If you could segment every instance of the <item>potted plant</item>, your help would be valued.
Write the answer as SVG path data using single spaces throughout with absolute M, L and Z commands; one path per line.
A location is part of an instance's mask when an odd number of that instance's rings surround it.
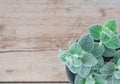
M 67 72 L 67 74 L 71 83 L 72 84 L 120 84 L 120 49 L 119 51 L 120 45 L 120 40 L 118 36 L 118 33 L 117 24 L 115 20 L 109 20 L 105 22 L 104 25 L 96 24 L 89 26 L 88 33 L 84 35 L 79 39 L 76 42 L 72 43 L 70 41 L 69 45 L 69 49 L 67 50 L 59 50 L 59 56 L 61 61 L 65 63 Z

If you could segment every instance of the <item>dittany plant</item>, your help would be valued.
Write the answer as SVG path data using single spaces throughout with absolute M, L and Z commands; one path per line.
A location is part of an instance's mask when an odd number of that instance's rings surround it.
M 120 84 L 120 49 L 119 51 L 120 45 L 120 40 L 118 36 L 118 31 L 117 24 L 115 20 L 109 20 L 104 23 L 104 25 L 96 24 L 95 24 L 89 27 L 89 33 L 88 33 L 84 35 L 79 39 L 78 38 L 77 42 L 71 43 L 70 41 L 69 45 L 69 49 L 67 50 L 61 50 L 60 48 L 59 52 L 60 60 L 65 63 L 66 66 L 68 67 L 70 71 L 76 75 L 75 79 L 74 84 Z

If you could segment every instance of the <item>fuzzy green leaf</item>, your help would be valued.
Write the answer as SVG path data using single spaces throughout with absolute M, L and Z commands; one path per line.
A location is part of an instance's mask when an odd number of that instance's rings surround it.
M 103 54 L 104 57 L 111 57 L 115 55 L 116 53 L 115 49 L 112 49 L 105 47 L 105 52 Z
M 115 35 L 114 32 L 107 27 L 103 26 L 102 30 L 103 28 L 102 32 L 103 32 L 109 36 L 112 37 L 110 36 Z
M 95 40 L 99 40 L 100 38 L 100 34 L 102 31 L 102 26 L 98 24 L 94 25 L 93 25 L 89 27 L 89 31 L 91 35 Z
M 71 66 L 69 67 L 73 66 L 74 60 L 73 62 L 73 57 L 71 56 L 67 56 L 66 58 L 66 62 L 67 66 Z
M 120 57 L 120 50 L 117 50 L 114 56 L 113 55 L 114 59 L 115 57 L 116 63 L 117 61 Z
M 70 66 L 66 63 L 67 66 L 72 73 L 77 73 L 78 72 L 80 67 Z
M 96 57 L 98 57 L 102 55 L 103 54 L 105 50 L 104 45 L 101 44 L 96 42 L 94 45 L 94 47 L 92 51 L 92 54 Z
M 98 62 L 93 68 L 95 70 L 99 71 L 99 70 L 104 64 L 104 60 L 102 56 L 100 57 L 95 58 L 99 61 Z
M 106 76 L 112 75 L 115 69 L 115 64 L 113 62 L 109 62 L 105 64 L 100 70 L 101 73 Z
M 112 84 L 120 84 L 120 79 L 117 79 L 113 74 L 112 79 Z
M 74 83 L 77 84 L 85 84 L 85 78 L 83 78 L 77 74 L 75 77 L 75 79 Z
M 60 48 L 59 53 L 60 60 L 63 62 L 66 62 L 66 57 L 67 57 L 71 56 L 70 52 L 67 50 L 61 50 Z
M 80 59 L 76 57 L 72 58 L 74 59 L 74 63 L 73 66 L 78 67 L 82 65 L 81 59 Z
M 120 70 L 116 71 L 114 73 L 115 78 L 120 80 Z
M 120 47 L 120 41 L 118 37 L 118 36 L 115 35 L 111 37 L 109 41 L 105 43 L 105 46 L 111 49 L 116 49 Z
M 90 76 L 86 78 L 85 84 L 95 84 L 95 80 L 91 77 L 93 76 Z
M 104 26 L 109 28 L 111 31 L 116 32 L 117 30 L 117 25 L 115 20 L 109 20 L 105 22 Z
M 90 72 L 91 68 L 92 67 L 87 67 L 83 65 L 82 65 L 79 70 L 78 73 L 80 76 L 84 78 L 88 76 Z
M 75 44 L 71 44 L 70 49 L 70 53 L 72 54 L 76 54 L 81 55 L 82 54 L 82 50 L 81 46 L 77 43 L 73 43 Z
M 108 35 L 104 32 L 103 31 L 100 35 L 100 41 L 104 43 L 109 41 L 110 40 L 110 36 Z
M 82 35 L 81 39 L 78 40 L 79 44 L 80 44 L 82 49 L 85 51 L 89 52 L 91 49 L 92 51 L 92 49 L 94 46 L 94 41 L 92 37 L 88 34 L 87 34 L 83 36 Z
M 95 83 L 96 84 L 107 84 L 107 82 L 104 77 L 100 76 L 96 76 L 94 77 Z
M 96 58 L 91 54 L 86 52 L 85 51 L 81 59 L 81 60 L 84 66 L 86 66 L 90 67 L 95 66 L 98 62 Z

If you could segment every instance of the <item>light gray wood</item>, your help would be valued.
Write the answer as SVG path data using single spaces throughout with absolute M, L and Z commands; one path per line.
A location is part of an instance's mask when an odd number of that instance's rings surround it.
M 100 2 L 96 0 L 26 0 L 0 0 L 0 49 L 15 49 L 19 50 L 23 49 L 27 50 L 32 49 L 37 49 L 48 50 L 48 48 L 54 50 L 52 49 L 56 50 L 60 47 L 64 48 L 68 47 L 66 46 L 69 40 L 74 41 L 76 40 L 76 38 L 87 32 L 88 26 L 94 23 L 98 23 L 103 24 L 105 20 L 112 19 L 117 19 L 119 24 L 120 22 L 120 14 L 119 16 L 120 11 L 119 7 L 120 5 L 120 1 L 118 0 L 101 0 Z
M 65 72 L 65 68 L 64 64 L 60 62 L 58 55 L 58 51 L 42 51 L 40 52 L 15 52 L 1 53 L 0 56 L 0 81 L 67 81 L 66 73 Z
M 30 83 L 0 83 L 1 84 L 70 84 L 68 83 L 32 83 L 28 82 Z

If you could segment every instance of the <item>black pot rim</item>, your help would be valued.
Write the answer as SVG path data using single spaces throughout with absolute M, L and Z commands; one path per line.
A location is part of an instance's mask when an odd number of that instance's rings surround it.
M 74 84 L 75 74 L 71 72 L 67 66 L 66 65 L 66 70 L 67 76 L 69 80 L 70 84 Z

